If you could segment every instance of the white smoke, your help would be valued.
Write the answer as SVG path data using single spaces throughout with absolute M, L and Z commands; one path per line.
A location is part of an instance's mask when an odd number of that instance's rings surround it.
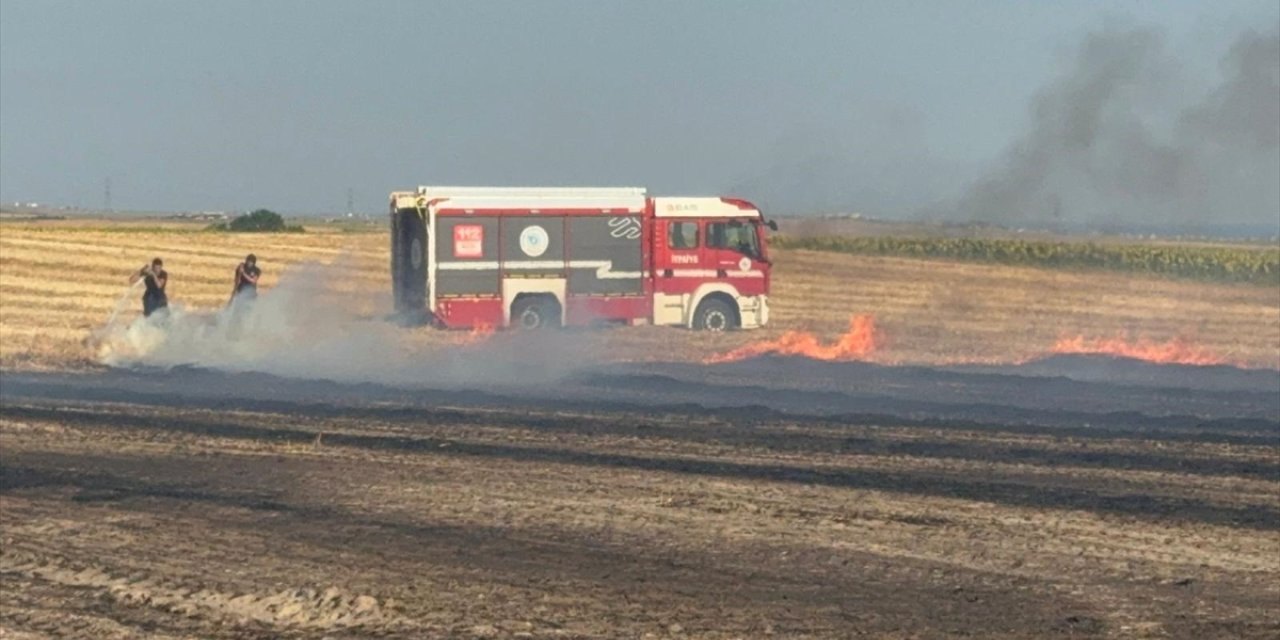
M 289 377 L 415 386 L 419 385 L 475 387 L 519 385 L 550 382 L 593 361 L 588 349 L 569 332 L 539 332 L 533 336 L 504 331 L 487 337 L 461 331 L 398 327 L 379 316 L 358 313 L 369 302 L 360 294 L 337 290 L 333 267 L 307 265 L 286 271 L 277 287 L 263 291 L 255 301 L 238 301 L 223 310 L 195 310 L 174 302 L 167 310 L 126 323 L 117 320 L 117 313 L 93 337 L 101 363 L 121 368 L 189 366 L 234 372 L 253 371 Z

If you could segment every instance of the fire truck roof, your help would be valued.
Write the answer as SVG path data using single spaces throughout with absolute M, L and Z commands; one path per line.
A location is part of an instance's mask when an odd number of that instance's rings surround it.
M 643 211 L 646 200 L 646 190 L 642 188 L 570 188 L 421 186 L 414 192 L 396 192 L 391 195 L 396 208 L 423 207 L 434 201 L 444 201 L 440 206 L 451 209 L 479 210 L 489 209 L 597 209 L 602 211 L 617 210 L 636 212 Z
M 647 189 L 631 187 L 610 188 L 550 187 L 473 187 L 451 186 L 419 186 L 417 194 L 432 197 L 470 197 L 503 198 L 613 198 L 644 197 Z
M 415 191 L 393 192 L 391 196 L 393 208 L 425 208 L 434 203 L 444 209 L 479 210 L 552 210 L 556 209 L 641 212 L 646 206 L 646 192 L 645 188 L 498 187 L 421 186 Z M 762 215 L 754 205 L 744 200 L 722 197 L 654 197 L 655 213 L 658 217 L 744 217 L 757 218 Z

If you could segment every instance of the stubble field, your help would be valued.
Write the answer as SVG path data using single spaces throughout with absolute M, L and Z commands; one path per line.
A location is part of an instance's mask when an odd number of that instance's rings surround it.
M 569 333 L 593 362 L 532 383 L 320 380 L 186 366 L 170 370 L 105 368 L 87 338 L 110 315 L 130 271 L 159 254 L 171 274 L 170 301 L 208 310 L 225 304 L 235 263 L 251 250 L 260 257 L 268 289 L 291 267 L 310 261 L 348 313 L 376 322 L 387 306 L 386 234 L 338 232 L 236 236 L 114 223 L 0 225 L 0 635 L 11 637 L 410 637 L 1010 637 L 1275 637 L 1280 623 L 1280 290 L 1135 276 L 791 251 L 777 253 L 773 327 L 715 337 L 647 327 Z M 702 366 L 707 356 L 797 330 L 834 340 L 856 313 L 873 315 L 880 335 L 869 363 L 818 363 L 783 357 Z M 1039 360 L 1065 335 L 1163 341 L 1179 338 L 1226 361 L 1256 368 L 1161 366 L 1075 356 Z M 404 329 L 405 344 L 458 342 L 452 335 Z M 506 340 L 450 347 L 498 360 Z
M 793 250 L 777 251 L 771 324 L 766 330 L 713 336 L 654 328 L 589 333 L 580 337 L 617 359 L 690 361 L 752 341 L 775 337 L 787 331 L 804 330 L 828 341 L 846 331 L 852 314 L 872 314 L 882 335 L 877 358 L 887 363 L 932 364 L 962 361 L 1017 362 L 1046 354 L 1063 336 L 1116 337 L 1157 342 L 1183 338 L 1228 361 L 1254 367 L 1280 367 L 1280 289 L 1268 286 L 1206 283 L 1118 273 L 1057 270 Z M 265 290 L 275 285 L 285 271 L 303 265 L 324 264 L 323 277 L 330 290 L 347 293 L 342 305 L 373 319 L 390 311 L 387 232 L 349 232 L 324 226 L 302 234 L 208 234 L 195 224 L 104 221 L 60 221 L 0 225 L 0 367 L 49 368 L 93 366 L 97 358 L 84 339 L 104 323 L 126 287 L 127 276 L 157 255 L 165 259 L 171 303 L 202 309 L 219 309 L 227 303 L 236 264 L 250 251 L 259 256 Z M 122 313 L 125 318 L 140 312 L 139 292 Z

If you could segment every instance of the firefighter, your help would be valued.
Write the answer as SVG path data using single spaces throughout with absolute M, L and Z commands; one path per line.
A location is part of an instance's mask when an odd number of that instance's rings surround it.
M 261 271 L 256 265 L 256 258 L 255 254 L 249 254 L 244 261 L 237 266 L 235 273 L 231 302 L 238 300 L 251 301 L 257 298 L 257 286 Z
M 167 296 L 165 290 L 167 283 L 167 273 L 163 268 L 163 260 L 157 256 L 150 265 L 146 265 L 130 276 L 129 283 L 134 286 L 140 278 L 144 280 L 145 290 L 142 299 L 144 317 L 148 317 L 158 310 L 167 309 Z

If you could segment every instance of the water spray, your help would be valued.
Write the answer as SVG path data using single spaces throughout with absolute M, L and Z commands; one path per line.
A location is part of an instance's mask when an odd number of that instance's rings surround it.
M 92 332 L 85 342 L 96 350 L 101 358 L 103 350 L 110 350 L 110 337 L 115 330 L 115 324 L 118 317 L 134 297 L 135 290 L 144 284 L 144 279 L 137 279 L 129 284 L 118 299 L 105 323 L 100 327 Z
M 140 278 L 129 285 L 117 301 L 112 311 L 105 324 L 104 329 L 109 329 L 114 323 L 118 316 L 129 302 L 135 290 L 144 284 L 145 280 Z

